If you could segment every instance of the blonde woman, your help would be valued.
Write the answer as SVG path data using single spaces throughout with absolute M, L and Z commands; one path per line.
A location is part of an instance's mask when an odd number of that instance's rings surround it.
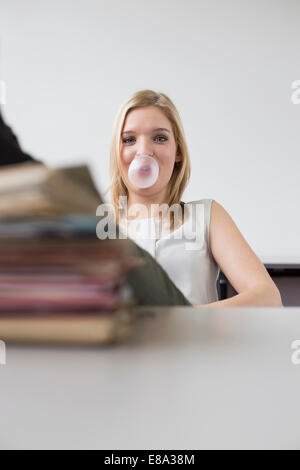
M 111 145 L 111 158 L 110 162 L 112 202 L 119 226 L 142 248 L 152 256 L 167 274 L 176 287 L 192 305 L 199 307 L 262 306 L 282 306 L 280 293 L 262 263 L 252 250 L 223 206 L 213 199 L 202 199 L 185 204 L 181 199 L 190 177 L 190 158 L 181 120 L 176 108 L 167 95 L 150 90 L 142 90 L 133 94 L 121 107 L 115 120 Z M 151 157 L 158 164 L 159 172 L 157 180 L 149 187 L 138 188 L 129 177 L 129 168 L 135 158 L 145 155 Z M 221 268 L 238 294 L 230 299 L 219 301 L 216 283 Z M 171 213 L 162 212 L 159 207 L 176 207 Z M 131 210 L 137 207 L 145 210 Z M 203 215 L 195 218 L 197 213 Z M 197 208 L 201 207 L 201 211 L 197 212 Z

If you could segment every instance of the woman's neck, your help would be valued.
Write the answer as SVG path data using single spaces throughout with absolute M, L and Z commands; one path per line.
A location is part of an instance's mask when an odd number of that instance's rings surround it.
M 152 218 L 161 218 L 162 215 L 161 210 L 159 212 L 159 206 L 163 204 L 167 204 L 166 192 L 163 194 L 152 195 L 148 197 L 135 194 L 130 194 L 127 202 L 127 206 L 124 213 L 125 217 L 129 219 Z

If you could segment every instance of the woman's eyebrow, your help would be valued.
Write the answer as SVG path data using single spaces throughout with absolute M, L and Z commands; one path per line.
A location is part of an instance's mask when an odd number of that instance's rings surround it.
M 154 129 L 150 132 L 159 131 L 166 131 L 170 133 L 170 130 L 166 128 L 156 128 Z M 122 132 L 122 135 L 130 133 L 135 133 L 135 131 L 133 130 L 130 130 Z

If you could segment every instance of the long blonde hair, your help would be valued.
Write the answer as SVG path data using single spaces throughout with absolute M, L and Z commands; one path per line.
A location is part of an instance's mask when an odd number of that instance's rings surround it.
M 181 155 L 181 161 L 175 163 L 173 172 L 168 185 L 168 198 L 167 203 L 169 207 L 174 204 L 182 204 L 181 198 L 190 178 L 191 166 L 189 153 L 180 116 L 175 106 L 168 96 L 163 93 L 161 93 L 146 89 L 136 92 L 127 100 L 123 103 L 118 112 L 114 122 L 113 131 L 110 149 L 110 181 L 111 199 L 116 215 L 116 222 L 119 223 L 119 197 L 124 196 L 128 196 L 128 190 L 122 178 L 120 159 L 120 152 L 121 136 L 126 118 L 130 110 L 142 107 L 151 106 L 156 106 L 162 111 L 171 123 L 177 147 L 177 155 Z M 171 223 L 171 228 L 174 228 L 174 221 L 172 218 Z

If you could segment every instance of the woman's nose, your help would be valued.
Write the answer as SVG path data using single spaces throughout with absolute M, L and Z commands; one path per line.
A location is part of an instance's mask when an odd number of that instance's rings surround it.
M 144 155 L 149 156 L 153 157 L 154 155 L 152 151 L 141 151 L 143 152 L 139 152 L 135 155 L 137 156 L 135 157 L 146 156 Z
M 144 155 L 148 155 L 153 156 L 153 149 L 151 143 L 149 143 L 149 141 L 145 139 L 141 139 L 138 145 L 137 154 L 137 156 Z

